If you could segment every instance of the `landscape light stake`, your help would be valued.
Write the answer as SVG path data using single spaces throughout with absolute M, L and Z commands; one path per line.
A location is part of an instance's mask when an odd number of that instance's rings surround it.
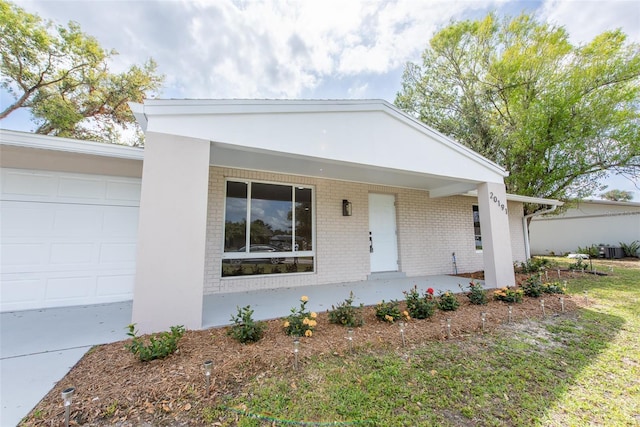
M 487 313 L 486 312 L 482 312 L 481 315 L 482 328 L 482 332 L 486 331 L 485 330 L 486 318 Z
M 613 273 L 613 266 L 609 266 L 609 272 L 612 273 Z
M 542 311 L 543 317 L 546 317 L 545 307 L 545 303 L 544 299 L 541 299 L 540 302 L 541 307 Z
M 72 398 L 75 391 L 75 387 L 70 387 L 63 390 L 61 395 L 64 403 L 65 413 L 65 427 L 69 427 L 70 419 L 70 407 L 72 402 Z
M 563 297 L 559 297 L 559 299 L 561 306 L 561 311 L 564 312 L 565 312 L 564 298 Z
M 545 270 L 545 277 L 547 282 L 549 281 L 548 272 L 549 271 Z
M 451 336 L 452 338 L 451 333 L 451 319 L 449 318 L 446 319 L 447 332 L 447 336 L 450 340 Z
M 212 360 L 208 360 L 203 363 L 205 373 L 206 391 L 206 397 L 209 397 L 210 391 L 210 382 L 213 364 Z
M 347 339 L 349 343 L 349 350 L 352 354 L 353 352 L 353 336 L 354 332 L 352 328 L 349 328 L 347 331 L 347 335 L 348 333 Z
M 585 304 L 588 304 L 588 294 L 587 290 L 584 290 L 584 296 Z
M 508 307 L 508 323 L 512 323 L 513 317 L 512 319 L 513 308 L 510 304 Z
M 561 277 L 561 275 L 560 268 L 557 269 L 558 279 L 562 278 Z
M 404 348 L 406 344 L 405 337 L 405 333 L 404 335 L 405 329 L 405 322 L 401 321 L 398 322 L 400 332 L 401 334 L 402 341 L 402 345 Z
M 294 362 L 294 368 L 297 372 L 298 368 L 298 357 L 300 342 L 299 338 L 294 338 L 293 342 Z

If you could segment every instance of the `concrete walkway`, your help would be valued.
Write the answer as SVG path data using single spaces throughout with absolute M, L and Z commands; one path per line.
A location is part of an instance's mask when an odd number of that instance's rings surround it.
M 0 313 L 0 399 L 1 405 L 0 426 L 15 426 L 66 374 L 92 346 L 126 339 L 127 326 L 131 321 L 132 302 L 47 309 L 29 311 Z M 301 295 L 309 296 L 308 308 L 313 311 L 325 311 L 345 300 L 353 290 L 355 297 L 354 304 L 372 305 L 382 300 L 404 299 L 403 292 L 416 285 L 421 293 L 431 286 L 436 292 L 449 290 L 460 293 L 459 284 L 466 287 L 468 279 L 450 276 L 435 276 L 407 278 L 394 274 L 380 274 L 367 281 L 318 286 L 220 294 L 205 296 L 203 307 L 203 328 L 228 325 L 237 307 L 249 305 L 254 309 L 254 317 L 257 321 L 287 316 L 293 306 L 297 308 Z

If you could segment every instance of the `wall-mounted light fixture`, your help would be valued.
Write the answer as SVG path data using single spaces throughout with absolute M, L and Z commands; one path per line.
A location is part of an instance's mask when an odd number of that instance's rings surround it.
M 342 204 L 342 210 L 343 216 L 351 216 L 352 214 L 352 203 L 349 201 L 345 199 L 343 199 Z

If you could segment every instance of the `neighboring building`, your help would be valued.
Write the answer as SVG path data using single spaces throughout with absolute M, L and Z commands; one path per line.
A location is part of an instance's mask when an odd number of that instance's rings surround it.
M 640 203 L 599 200 L 585 200 L 575 202 L 565 211 L 560 214 L 551 214 L 533 218 L 530 225 L 530 237 L 531 253 L 540 255 L 551 254 L 561 255 L 576 251 L 579 247 L 583 248 L 593 245 L 606 245 L 614 247 L 620 247 L 620 243 L 629 244 L 634 241 L 640 240 Z
M 523 202 L 553 205 L 560 202 L 504 194 L 506 170 L 410 117 L 383 101 L 271 101 L 152 100 L 131 106 L 146 134 L 145 150 L 1 130 L 0 158 L 2 169 L 2 263 L 1 304 L 2 311 L 133 299 L 133 320 L 142 332 L 159 331 L 179 323 L 194 329 L 201 328 L 203 295 L 261 289 L 362 281 L 382 273 L 411 276 L 452 274 L 454 252 L 459 273 L 484 270 L 488 286 L 505 286 L 514 284 L 513 262 L 526 259 Z

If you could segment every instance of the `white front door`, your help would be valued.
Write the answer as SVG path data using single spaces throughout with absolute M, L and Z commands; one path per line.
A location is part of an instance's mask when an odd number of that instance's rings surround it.
M 371 273 L 375 272 L 398 271 L 398 253 L 397 248 L 396 225 L 395 195 L 382 194 L 369 194 L 369 213 L 370 263 Z

